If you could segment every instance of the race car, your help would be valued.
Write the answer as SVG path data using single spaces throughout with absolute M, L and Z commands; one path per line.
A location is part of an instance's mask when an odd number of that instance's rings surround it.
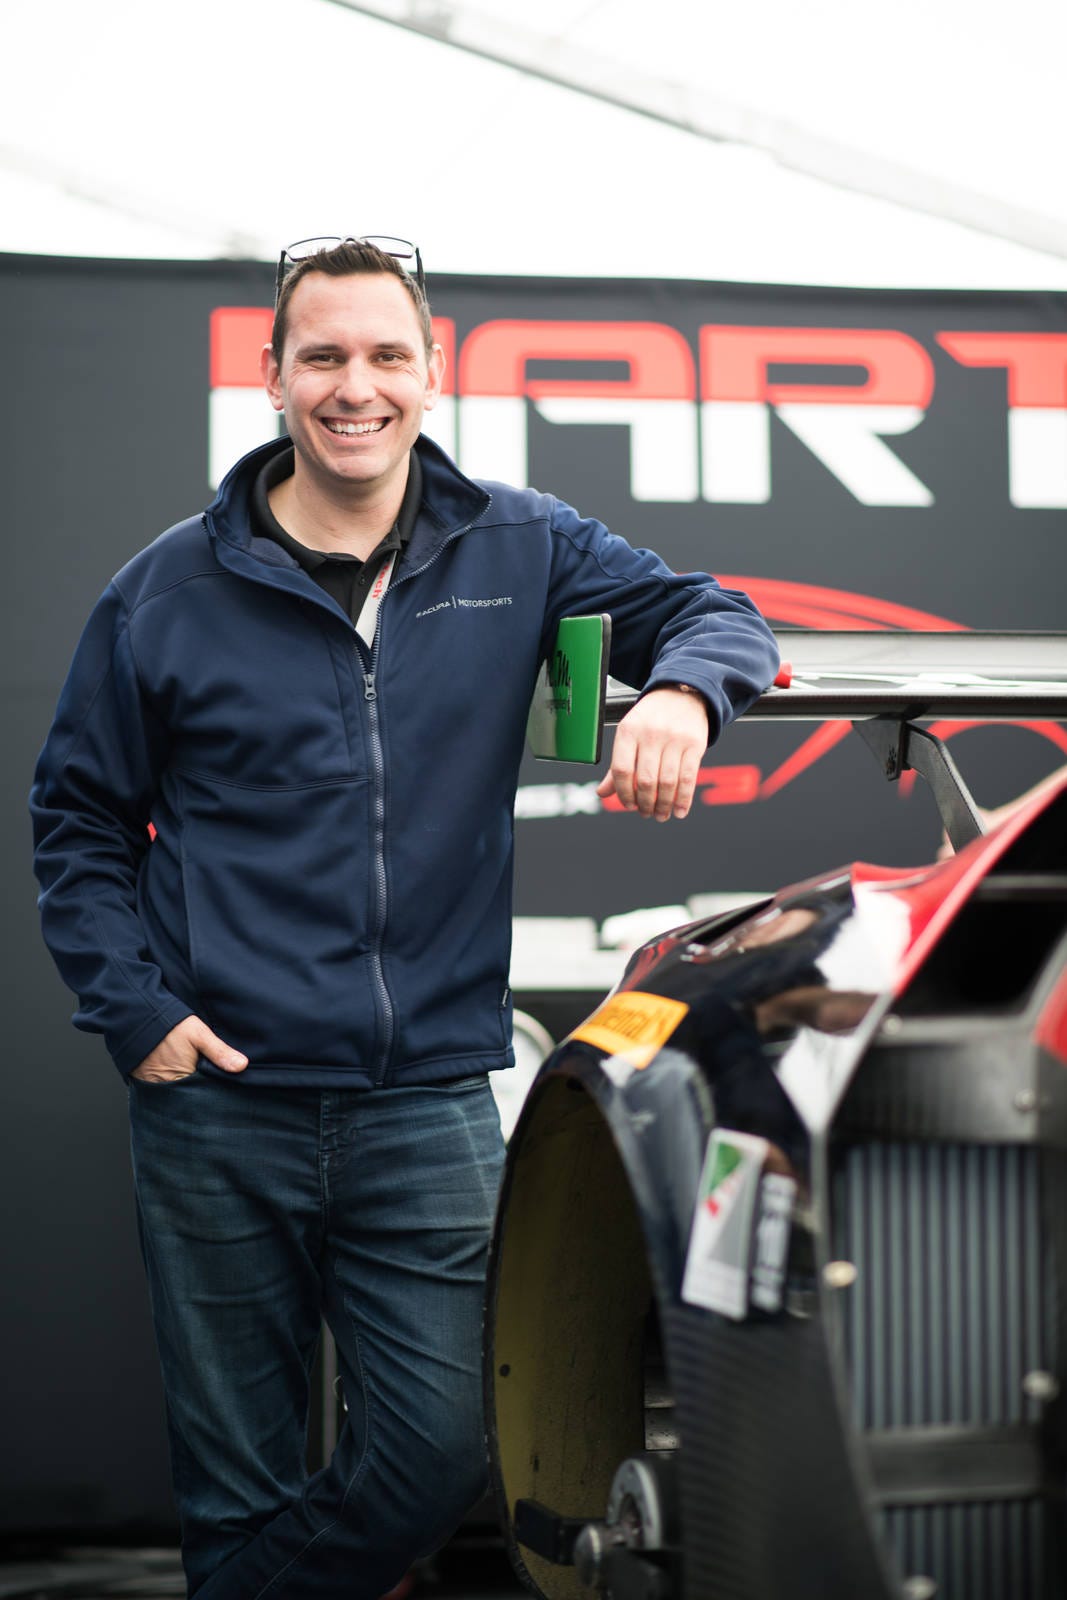
M 854 863 L 743 908 L 666 932 L 636 951 L 615 991 L 543 1063 L 512 1133 L 490 1261 L 484 1384 L 494 1485 L 514 1566 L 537 1595 L 572 1600 L 598 1592 L 618 1600 L 1041 1600 L 1067 1593 L 1067 776 L 1055 777 L 989 834 L 946 750 L 917 724 L 928 717 L 1067 718 L 1067 636 L 810 635 L 780 638 L 794 672 L 756 706 L 756 715 L 850 718 L 891 778 L 912 766 L 931 781 L 955 855 L 917 870 Z M 544 691 L 557 715 L 580 699 L 570 642 L 550 661 Z M 604 694 L 602 675 L 590 696 L 611 720 L 629 700 Z

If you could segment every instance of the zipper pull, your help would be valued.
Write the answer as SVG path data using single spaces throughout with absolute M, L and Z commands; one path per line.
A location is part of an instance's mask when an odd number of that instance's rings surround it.
M 371 672 L 364 673 L 365 697 L 367 701 L 376 701 L 375 675 Z

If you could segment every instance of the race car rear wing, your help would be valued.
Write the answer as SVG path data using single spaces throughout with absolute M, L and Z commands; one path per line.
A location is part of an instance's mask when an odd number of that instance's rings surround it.
M 948 836 L 957 849 L 983 832 L 980 814 L 944 743 L 916 725 L 920 720 L 1067 720 L 1067 633 L 947 631 L 940 632 L 797 630 L 776 633 L 783 663 L 774 685 L 748 710 L 746 718 L 850 721 L 874 752 L 890 781 L 909 769 L 919 772 L 932 787 Z M 529 745 L 538 758 L 592 763 L 600 759 L 604 726 L 618 723 L 639 697 L 637 692 L 608 678 L 611 622 L 607 615 L 564 619 L 537 686 L 528 724 Z
M 859 717 L 944 718 L 959 720 L 1067 718 L 1067 633 L 946 631 L 938 632 L 783 630 L 776 635 L 786 671 L 746 715 L 801 720 L 854 720 Z

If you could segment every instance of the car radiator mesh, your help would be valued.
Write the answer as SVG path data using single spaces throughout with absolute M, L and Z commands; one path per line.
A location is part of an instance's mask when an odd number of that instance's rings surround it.
M 906 1441 L 907 1429 L 977 1430 L 1039 1422 L 1042 1402 L 1026 1393 L 1024 1378 L 1057 1371 L 1056 1288 L 1050 1250 L 1042 1244 L 1040 1152 L 1033 1147 L 868 1141 L 841 1149 L 834 1168 L 833 1245 L 835 1255 L 854 1264 L 858 1275 L 841 1297 L 843 1340 L 854 1419 L 865 1435 Z M 998 1499 L 987 1495 L 968 1503 L 900 1503 L 884 1504 L 877 1515 L 904 1578 L 918 1574 L 936 1581 L 938 1600 L 1034 1600 L 1051 1592 L 1046 1518 L 1063 1514 L 1023 1488 Z M 914 1496 L 916 1501 L 937 1501 L 936 1485 Z

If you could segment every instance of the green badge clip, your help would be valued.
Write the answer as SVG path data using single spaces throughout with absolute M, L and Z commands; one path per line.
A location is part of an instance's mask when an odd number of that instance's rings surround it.
M 604 722 L 611 633 L 611 618 L 607 615 L 562 618 L 553 646 L 538 679 L 528 719 L 527 736 L 532 752 L 536 758 L 593 764 L 600 760 Z

